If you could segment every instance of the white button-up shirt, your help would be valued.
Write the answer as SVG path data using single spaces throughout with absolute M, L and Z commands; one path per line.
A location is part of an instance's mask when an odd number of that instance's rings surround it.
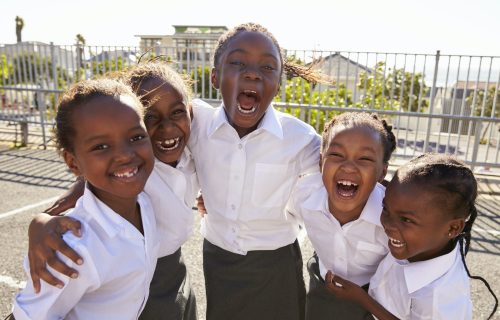
M 144 190 L 151 200 L 152 206 L 155 213 L 157 224 L 157 229 L 160 242 L 159 256 L 162 257 L 169 255 L 177 251 L 188 239 L 193 234 L 194 226 L 194 216 L 192 208 L 195 203 L 195 198 L 199 189 L 197 181 L 194 163 L 191 154 L 186 147 L 176 168 L 155 159 L 155 165 L 153 171 L 148 180 Z
M 75 207 L 68 215 L 80 221 L 82 225 L 82 238 L 75 237 L 70 231 L 63 235 L 64 240 L 81 255 L 84 261 L 84 265 L 76 265 L 63 255 L 59 255 L 61 260 L 78 271 L 80 276 L 76 279 L 71 279 L 50 268 L 48 269 L 66 284 L 60 289 L 41 281 L 41 293 L 35 294 L 30 277 L 26 288 L 17 295 L 14 302 L 13 313 L 17 320 L 28 319 L 103 319 L 137 319 L 145 304 L 149 293 L 149 285 L 155 269 L 159 244 L 157 239 L 155 217 L 147 196 L 141 193 L 138 197 L 141 213 L 144 236 L 131 224 L 95 197 L 90 190 L 86 188 L 83 195 L 78 201 Z M 29 278 L 28 263 L 25 259 L 25 266 Z
M 252 250 L 273 250 L 292 243 L 296 239 L 299 229 L 297 218 L 286 214 L 285 205 L 299 176 L 307 172 L 319 170 L 319 154 L 320 138 L 312 127 L 289 115 L 277 111 L 270 105 L 257 129 L 240 139 L 236 131 L 229 123 L 222 107 L 214 108 L 199 100 L 193 100 L 194 115 L 189 146 L 195 160 L 196 169 L 207 212 L 202 222 L 201 232 L 208 241 L 228 251 L 243 255 Z
M 380 262 L 388 252 L 388 239 L 380 222 L 380 217 L 382 210 L 382 202 L 385 192 L 385 187 L 377 183 L 370 195 L 358 219 L 345 224 L 341 226 L 338 220 L 330 213 L 328 203 L 328 195 L 323 183 L 321 174 L 317 173 L 299 179 L 298 185 L 294 192 L 290 203 L 289 212 L 301 214 L 309 238 L 318 256 L 320 273 L 324 280 L 328 270 L 361 286 L 367 284 L 375 272 Z
M 400 319 L 431 319 L 435 320 L 454 319 L 472 319 L 472 305 L 470 297 L 469 279 L 461 260 L 458 244 L 450 253 L 429 260 L 411 263 L 407 261 L 397 260 L 390 254 L 382 261 L 376 273 L 370 281 L 369 294 L 390 312 Z

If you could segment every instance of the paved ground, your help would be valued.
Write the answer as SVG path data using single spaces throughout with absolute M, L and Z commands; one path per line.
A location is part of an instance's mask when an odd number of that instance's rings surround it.
M 53 150 L 41 150 L 25 149 L 11 150 L 0 143 L 0 241 L 2 245 L 0 249 L 0 320 L 9 312 L 14 295 L 24 284 L 25 277 L 22 267 L 23 258 L 27 249 L 27 226 L 33 215 L 52 202 L 53 198 L 61 194 L 74 180 Z M 500 178 L 479 176 L 480 186 L 480 197 L 478 203 L 480 214 L 474 229 L 472 249 L 466 259 L 472 274 L 478 274 L 488 279 L 495 292 L 500 296 Z M 183 246 L 183 253 L 192 277 L 199 308 L 199 319 L 204 319 L 205 307 L 204 284 L 201 260 L 201 238 L 198 231 L 195 236 Z M 480 281 L 471 280 L 471 286 L 474 309 L 474 319 L 485 319 L 492 307 L 493 300 Z M 312 254 L 312 247 L 305 237 L 301 245 L 305 262 Z M 495 319 L 500 319 L 500 313 L 497 312 Z

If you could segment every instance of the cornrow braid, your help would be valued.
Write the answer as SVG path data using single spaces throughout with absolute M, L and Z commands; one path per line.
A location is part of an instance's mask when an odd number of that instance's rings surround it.
M 332 82 L 328 76 L 318 71 L 314 68 L 314 65 L 306 66 L 290 61 L 283 59 L 283 51 L 273 34 L 260 24 L 252 23 L 250 22 L 241 24 L 228 31 L 220 36 L 216 45 L 213 56 L 213 67 L 218 69 L 221 56 L 228 46 L 231 39 L 232 39 L 242 32 L 251 32 L 262 33 L 270 39 L 276 47 L 279 53 L 280 64 L 282 67 L 281 73 L 284 72 L 287 76 L 296 77 L 300 77 L 309 82 L 331 84 Z
M 448 194 L 446 204 L 442 208 L 454 217 L 461 217 L 467 219 L 464 225 L 464 228 L 460 234 L 452 240 L 454 246 L 459 243 L 462 262 L 469 278 L 482 281 L 495 300 L 494 308 L 488 319 L 492 318 L 498 307 L 498 299 L 487 281 L 483 278 L 479 276 L 471 275 L 465 260 L 465 256 L 468 252 L 470 247 L 472 227 L 477 216 L 477 210 L 475 204 L 477 196 L 477 182 L 471 170 L 461 162 L 451 156 L 428 153 L 420 156 L 409 161 L 407 165 L 396 173 L 402 181 L 411 182 L 415 182 L 433 186 Z
M 322 140 L 321 153 L 323 153 L 328 147 L 330 143 L 334 126 L 342 125 L 347 127 L 352 126 L 356 127 L 361 126 L 366 126 L 378 132 L 381 138 L 384 152 L 383 159 L 384 163 L 388 163 L 396 147 L 396 139 L 392 131 L 392 126 L 388 125 L 384 119 L 380 119 L 376 114 L 372 114 L 365 112 L 346 112 L 332 118 L 325 126 L 322 136 Z

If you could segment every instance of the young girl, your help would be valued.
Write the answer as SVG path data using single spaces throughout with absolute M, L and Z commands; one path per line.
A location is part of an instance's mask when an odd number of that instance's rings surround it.
M 192 208 L 198 188 L 193 159 L 186 145 L 190 134 L 191 116 L 189 83 L 165 63 L 159 62 L 149 62 L 139 64 L 124 74 L 124 79 L 140 97 L 144 108 L 144 120 L 156 160 L 153 171 L 146 184 L 144 191 L 150 198 L 155 212 L 160 243 L 159 256 L 155 272 L 151 283 L 148 301 L 139 319 L 196 319 L 196 301 L 190 286 L 189 278 L 181 253 L 181 246 L 193 233 L 194 222 Z M 73 188 L 72 196 L 65 198 L 65 206 L 72 206 L 71 200 L 80 195 L 80 190 L 83 183 L 79 182 L 81 186 Z M 59 214 L 59 210 L 52 209 L 50 214 Z
M 316 74 L 311 70 L 292 65 L 283 61 L 280 48 L 275 38 L 262 26 L 250 23 L 238 26 L 221 36 L 215 49 L 211 79 L 214 87 L 220 90 L 223 102 L 221 108 L 201 107 L 202 101 L 193 101 L 194 117 L 189 147 L 195 158 L 196 169 L 202 192 L 207 213 L 203 219 L 201 232 L 204 237 L 203 257 L 207 302 L 207 320 L 242 319 L 304 319 L 305 289 L 302 272 L 302 260 L 299 246 L 296 240 L 299 229 L 298 219 L 286 214 L 284 209 L 293 187 L 301 174 L 318 170 L 319 138 L 313 128 L 291 116 L 277 111 L 272 106 L 272 100 L 278 92 L 283 70 L 315 79 Z
M 80 275 L 78 280 L 64 278 L 62 290 L 42 283 L 41 293 L 37 295 L 29 280 L 26 288 L 17 295 L 14 303 L 13 314 L 16 319 L 135 319 L 144 307 L 148 296 L 149 283 L 152 278 L 158 256 L 158 243 L 155 218 L 148 198 L 141 193 L 153 167 L 153 154 L 147 133 L 141 118 L 141 103 L 127 86 L 111 80 L 92 80 L 78 83 L 65 93 L 60 102 L 56 118 L 56 134 L 57 144 L 68 167 L 75 175 L 84 177 L 87 182 L 84 193 L 68 216 L 80 221 L 83 232 L 81 239 L 69 233 L 64 234 L 63 239 L 79 252 L 85 261 L 84 265 L 74 266 Z
M 137 65 L 126 76 L 132 88 L 141 98 L 145 111 L 144 120 L 153 148 L 156 160 L 154 169 L 145 187 L 145 191 L 151 199 L 156 216 L 161 244 L 158 262 L 151 284 L 149 299 L 139 319 L 176 319 L 193 320 L 197 318 L 195 296 L 191 289 L 189 277 L 181 253 L 181 247 L 193 233 L 194 223 L 192 208 L 198 188 L 193 159 L 186 145 L 190 135 L 191 114 L 189 83 L 164 63 L 156 61 Z
M 311 69 L 298 66 L 283 61 L 280 48 L 273 36 L 262 26 L 250 23 L 238 26 L 221 37 L 216 47 L 211 79 L 214 86 L 222 92 L 223 104 L 218 108 L 213 108 L 198 100 L 193 102 L 194 118 L 189 145 L 195 159 L 196 168 L 208 213 L 202 221 L 202 233 L 205 238 L 204 247 L 204 267 L 207 301 L 207 319 L 223 320 L 228 319 L 304 319 L 305 296 L 300 249 L 296 239 L 299 229 L 298 220 L 285 214 L 285 206 L 294 185 L 300 175 L 318 170 L 319 138 L 313 128 L 291 116 L 277 111 L 271 105 L 274 96 L 278 93 L 281 76 L 284 69 L 290 74 L 303 76 L 310 80 L 322 80 Z M 58 241 L 56 245 L 51 247 L 58 248 L 62 246 Z
M 389 159 L 395 148 L 395 138 L 390 127 L 375 115 L 358 112 L 350 112 L 334 117 L 324 128 L 321 152 L 321 174 L 319 173 L 300 178 L 290 202 L 289 211 L 302 217 L 309 237 L 316 253 L 308 262 L 310 282 L 306 306 L 306 319 L 364 319 L 369 313 L 355 303 L 335 297 L 326 290 L 324 280 L 328 269 L 368 290 L 369 280 L 375 272 L 378 265 L 388 252 L 387 238 L 380 223 L 385 187 L 380 184 L 386 175 Z
M 379 319 L 472 319 L 472 313 L 468 277 L 482 279 L 496 299 L 488 284 L 482 278 L 470 276 L 464 257 L 469 248 L 472 226 L 477 215 L 475 204 L 477 193 L 477 183 L 470 169 L 450 156 L 430 154 L 425 154 L 412 160 L 397 171 L 387 188 L 381 222 L 387 235 L 390 254 L 382 261 L 370 283 L 369 295 L 354 284 L 330 272 L 327 277 L 327 285 L 330 291 L 339 296 L 354 300 L 368 310 Z M 494 309 L 490 317 L 495 313 L 497 302 Z

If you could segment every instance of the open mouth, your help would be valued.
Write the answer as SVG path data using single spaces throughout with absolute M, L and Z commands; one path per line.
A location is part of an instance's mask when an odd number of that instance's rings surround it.
M 167 139 L 160 141 L 156 141 L 155 143 L 158 148 L 163 151 L 171 151 L 176 149 L 179 147 L 181 139 L 180 137 L 176 137 L 176 138 Z
M 237 100 L 237 107 L 240 112 L 244 114 L 250 114 L 254 113 L 257 109 L 259 105 L 259 98 L 257 92 L 252 90 L 244 90 L 238 95 Z
M 337 194 L 342 197 L 345 198 L 350 198 L 354 197 L 357 193 L 358 189 L 358 184 L 348 180 L 339 180 L 337 183 Z
M 406 243 L 389 237 L 389 239 L 390 245 L 396 248 L 401 248 L 405 246 L 406 244 Z
M 122 179 L 126 179 L 134 177 L 138 172 L 138 167 L 134 167 L 132 168 L 128 168 L 124 170 L 118 171 L 113 173 L 113 176 Z

